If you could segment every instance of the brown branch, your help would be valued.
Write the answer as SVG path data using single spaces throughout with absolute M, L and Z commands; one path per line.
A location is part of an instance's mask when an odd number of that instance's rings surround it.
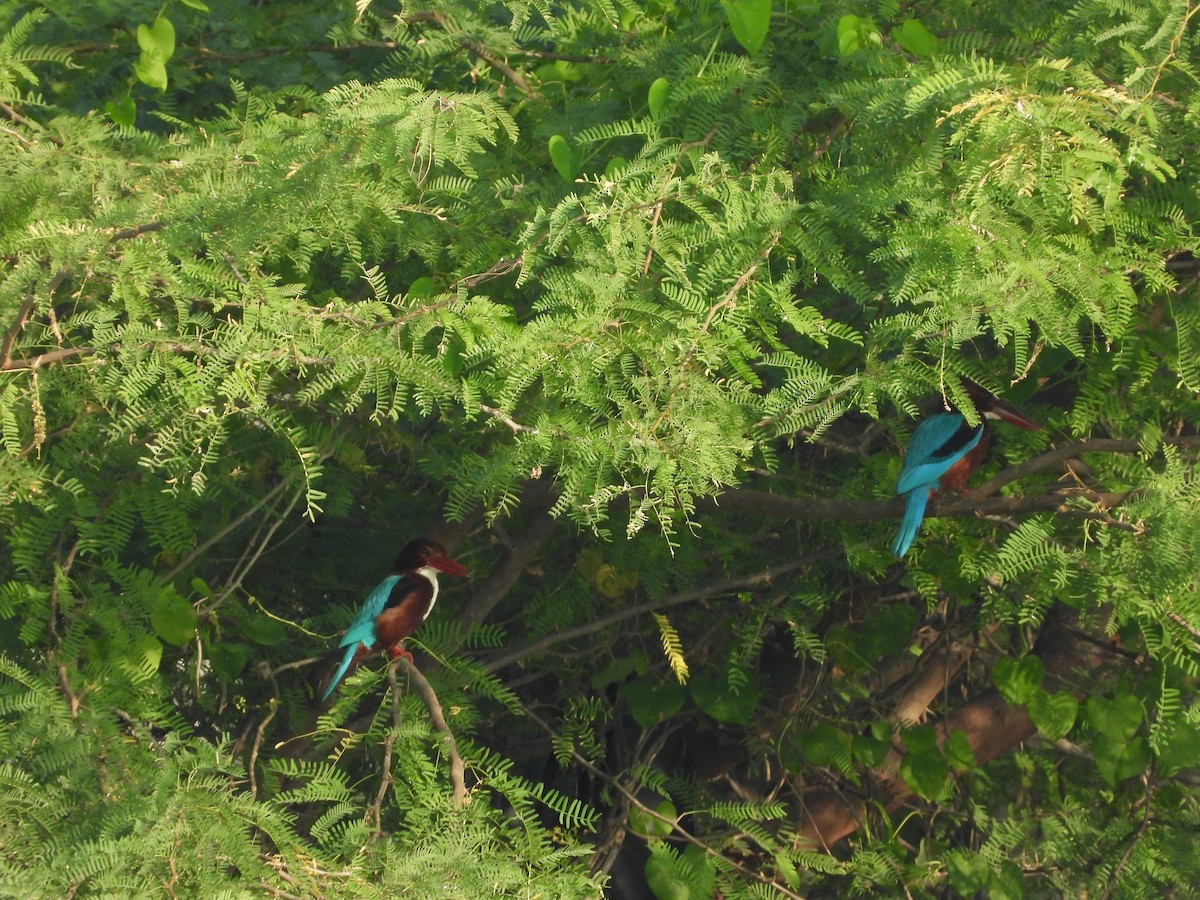
M 955 731 L 963 731 L 979 765 L 1010 752 L 1037 732 L 1025 707 L 1009 705 L 995 688 L 989 688 L 947 715 L 937 726 L 943 738 Z M 1078 697 L 1083 695 L 1070 681 L 1082 671 L 1094 673 L 1107 657 L 1092 653 L 1076 632 L 1076 613 L 1056 606 L 1048 616 L 1033 651 L 1045 665 L 1047 690 L 1069 690 Z M 862 799 L 850 796 L 828 786 L 810 788 L 802 795 L 799 833 L 817 846 L 828 850 L 834 843 L 858 830 L 866 820 L 867 805 Z M 894 773 L 899 763 L 899 751 L 893 751 L 883 765 L 871 772 L 881 793 L 880 802 L 889 812 L 896 811 L 912 794 L 911 789 Z
M 1141 449 L 1141 442 L 1131 439 L 1088 439 L 1050 450 L 1001 472 L 979 487 L 959 497 L 936 497 L 926 514 L 927 517 L 998 516 L 1044 511 L 1075 513 L 1081 511 L 1068 505 L 1072 499 L 1113 504 L 1122 501 L 1129 493 L 1110 495 L 1073 487 L 1065 487 L 1047 494 L 1015 497 L 992 497 L 1000 488 L 1021 478 L 1048 469 L 1086 453 L 1131 453 Z M 903 501 L 898 498 L 883 501 L 794 497 L 749 489 L 732 489 L 707 502 L 707 506 L 728 512 L 760 514 L 778 517 L 840 521 L 874 521 L 898 517 L 903 509 Z M 1200 436 L 1162 437 L 1162 444 L 1184 448 L 1200 448 Z
M 394 665 L 389 664 L 386 670 L 386 677 L 389 683 L 392 708 L 392 726 L 384 740 L 384 754 L 381 766 L 381 781 L 375 798 L 369 810 L 375 821 L 374 837 L 379 838 L 382 834 L 382 804 L 387 791 L 393 781 L 392 770 L 392 758 L 395 741 L 401 725 L 399 712 L 400 700 L 400 688 L 396 678 Z
M 1144 773 L 1143 778 L 1144 788 L 1142 820 L 1136 830 L 1131 834 L 1128 845 L 1108 879 L 1108 885 L 1104 893 L 1100 896 L 1100 900 L 1109 900 L 1118 888 L 1120 883 L 1120 876 L 1136 848 L 1143 838 L 1151 825 L 1155 782 Z
M 767 584 L 774 579 L 841 552 L 826 548 L 776 565 L 754 574 L 735 577 L 711 584 L 705 588 L 684 592 L 615 612 L 584 624 L 548 635 L 525 646 L 501 655 L 487 663 L 484 670 L 490 673 L 525 658 L 542 652 L 558 643 L 593 634 L 616 623 L 652 612 L 702 600 L 724 594 L 730 594 Z
M 11 361 L 12 350 L 16 340 L 23 328 L 36 300 L 33 294 L 30 290 L 24 299 L 14 322 L 5 335 L 3 343 L 0 347 L 0 370 L 7 369 Z
M 524 256 L 518 256 L 512 259 L 501 259 L 485 272 L 468 275 L 454 282 L 447 287 L 447 292 L 454 295 L 446 299 L 423 305 L 402 315 L 385 321 L 373 323 L 370 327 L 377 330 L 404 324 L 426 313 L 438 310 L 459 301 L 457 294 L 457 287 L 471 288 L 494 277 L 510 273 L 521 265 Z M 349 318 L 345 313 L 338 313 L 338 317 Z M 534 245 L 544 240 L 546 236 L 542 236 Z
M 17 360 L 9 360 L 0 365 L 0 371 L 11 371 L 36 370 L 50 364 L 79 356 L 89 356 L 97 352 L 96 348 L 90 347 L 81 347 L 77 348 L 67 348 L 51 351 L 29 358 Z
M 117 232 L 110 238 L 109 243 L 115 243 L 119 241 L 134 238 L 143 234 L 161 230 L 165 227 L 165 223 L 161 222 L 153 222 L 124 229 Z
M 703 504 L 711 511 L 750 514 L 795 519 L 835 521 L 880 521 L 900 517 L 905 506 L 902 499 L 876 501 L 829 498 L 802 498 L 748 489 L 731 489 Z M 934 501 L 926 513 L 926 517 L 953 517 L 971 515 L 1007 515 L 1049 510 L 1062 511 L 1071 494 L 1063 492 L 1044 495 L 991 498 L 975 501 L 969 496 Z
M 457 749 L 457 744 L 453 733 L 446 721 L 439 701 L 433 688 L 425 677 L 409 658 L 402 656 L 395 661 L 402 665 L 416 692 L 424 700 L 435 728 L 442 733 L 450 763 L 449 774 L 452 786 L 452 799 L 454 808 L 459 808 L 470 802 L 465 783 L 465 764 Z M 395 685 L 394 665 L 388 666 L 389 680 Z
M 482 623 L 518 580 L 529 561 L 548 539 L 553 532 L 556 522 L 549 514 L 554 498 L 553 484 L 547 478 L 533 482 L 522 498 L 522 507 L 531 511 L 534 520 L 505 547 L 505 557 L 489 574 L 486 580 L 460 609 L 457 618 L 465 634 Z
M 480 410 L 492 416 L 512 430 L 515 433 L 524 433 L 538 434 L 539 430 L 537 427 L 525 425 L 517 422 L 505 414 L 500 410 L 482 403 L 479 406 Z
M 458 37 L 458 43 L 464 48 L 469 50 L 499 72 L 523 93 L 529 96 L 536 96 L 537 92 L 521 74 L 501 60 L 487 48 L 483 44 L 465 37 Z
M 23 125 L 45 135 L 49 141 L 58 147 L 62 147 L 62 141 L 55 137 L 46 133 L 45 128 L 40 124 L 18 113 L 12 106 L 5 102 L 0 101 L 0 111 L 2 111 L 15 123 Z M 26 139 L 23 139 L 26 144 L 31 144 L 32 142 Z
M 1142 445 L 1139 441 L 1131 439 L 1116 439 L 1094 438 L 1077 441 L 1065 446 L 1049 450 L 1020 464 L 1010 467 L 970 492 L 971 497 L 984 498 L 995 493 L 1002 487 L 1025 476 L 1042 471 L 1086 453 L 1126 453 L 1139 451 Z M 1185 448 L 1200 447 L 1200 436 L 1194 436 L 1162 437 L 1162 444 Z
M 279 706 L 278 696 L 273 696 L 270 700 L 270 711 L 261 721 L 256 728 L 247 768 L 251 798 L 257 799 L 257 785 L 255 771 L 263 737 L 267 727 L 277 713 Z
M 80 700 L 70 685 L 67 671 L 65 665 L 59 665 L 58 671 L 60 687 L 68 701 L 70 713 L 73 719 L 77 719 L 80 705 Z

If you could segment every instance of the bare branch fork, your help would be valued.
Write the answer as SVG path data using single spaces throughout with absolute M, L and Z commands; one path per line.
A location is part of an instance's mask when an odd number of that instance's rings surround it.
M 392 782 L 392 755 L 396 734 L 400 726 L 399 711 L 400 686 L 396 677 L 396 666 L 401 667 L 414 690 L 424 701 L 434 726 L 443 736 L 443 740 L 449 760 L 449 775 L 452 787 L 452 800 L 454 808 L 460 808 L 470 802 L 465 783 L 465 764 L 458 751 L 456 739 L 445 718 L 442 707 L 432 686 L 422 673 L 408 658 L 400 656 L 387 667 L 386 675 L 391 691 L 393 727 L 384 742 L 383 774 L 377 795 L 371 809 L 376 828 L 375 835 L 381 834 L 381 812 L 383 800 Z

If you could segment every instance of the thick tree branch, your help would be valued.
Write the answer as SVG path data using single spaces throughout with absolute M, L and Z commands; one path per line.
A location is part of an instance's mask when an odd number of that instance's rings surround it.
M 481 624 L 517 581 L 531 558 L 549 538 L 554 530 L 556 522 L 548 513 L 554 501 L 554 488 L 549 479 L 539 479 L 531 484 L 522 499 L 522 506 L 532 512 L 533 521 L 505 547 L 505 557 L 489 574 L 487 578 L 460 610 L 457 617 L 465 633 Z
M 1062 447 L 1054 448 L 1015 466 L 1008 468 L 969 493 L 970 497 L 985 498 L 995 493 L 1007 484 L 1034 473 L 1048 469 L 1086 453 L 1131 453 L 1141 450 L 1141 442 L 1131 439 L 1116 439 L 1095 438 L 1077 441 Z M 1162 442 L 1167 445 L 1185 448 L 1200 447 L 1200 436 L 1163 437 Z
M 1025 707 L 1009 705 L 995 688 L 989 688 L 946 716 L 937 727 L 943 737 L 963 730 L 979 765 L 1012 751 L 1037 731 Z M 1081 639 L 1075 625 L 1075 613 L 1057 606 L 1049 615 L 1033 651 L 1045 664 L 1047 690 L 1069 690 L 1079 695 L 1071 676 L 1081 671 L 1096 671 L 1108 657 L 1092 652 L 1089 643 Z M 858 830 L 866 820 L 867 806 L 862 799 L 826 786 L 806 790 L 800 799 L 802 813 L 798 832 L 817 846 L 828 849 L 840 839 Z M 913 794 L 911 790 L 895 773 L 901 755 L 895 750 L 883 765 L 872 772 L 882 795 L 879 799 L 888 811 L 894 811 Z
M 452 787 L 452 800 L 455 808 L 462 807 L 470 801 L 465 784 L 465 764 L 458 751 L 455 737 L 447 723 L 440 703 L 432 686 L 425 677 L 409 658 L 401 656 L 395 662 L 402 666 L 414 689 L 425 703 L 435 728 L 442 733 L 449 760 L 449 775 Z M 388 666 L 388 680 L 395 684 L 394 666 Z
M 990 496 L 1002 487 L 1020 478 L 1048 469 L 1086 453 L 1132 453 L 1141 449 L 1141 443 L 1132 439 L 1089 439 L 1052 449 L 1003 471 L 978 488 L 958 497 L 952 496 L 935 498 L 926 513 L 926 517 L 959 517 L 971 515 L 1010 515 L 1042 511 L 1074 512 L 1068 501 L 1075 499 L 1110 504 L 1121 501 L 1127 494 L 1111 495 L 1074 487 L 1065 488 L 1048 494 L 1013 497 L 996 497 Z M 726 512 L 759 514 L 784 518 L 838 521 L 876 521 L 899 517 L 903 510 L 903 502 L 899 497 L 884 501 L 794 497 L 749 489 L 732 489 L 707 502 L 710 508 Z M 1184 448 L 1200 448 L 1200 436 L 1163 437 L 1163 444 Z

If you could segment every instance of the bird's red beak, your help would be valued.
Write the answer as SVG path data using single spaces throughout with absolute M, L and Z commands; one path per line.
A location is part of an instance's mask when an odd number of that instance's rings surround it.
M 1041 424 L 1030 418 L 1014 406 L 998 398 L 993 397 L 991 401 L 991 407 L 984 412 L 989 412 L 998 419 L 1022 428 L 1033 431 L 1041 430 Z
M 1019 409 L 996 396 L 989 391 L 968 378 L 960 376 L 960 382 L 972 400 L 980 414 L 990 418 L 997 419 L 1028 430 L 1037 431 L 1041 429 L 1041 425 L 1027 416 Z
M 459 577 L 467 577 L 471 574 L 468 569 L 456 561 L 445 556 L 435 556 L 426 559 L 425 564 L 446 574 Z

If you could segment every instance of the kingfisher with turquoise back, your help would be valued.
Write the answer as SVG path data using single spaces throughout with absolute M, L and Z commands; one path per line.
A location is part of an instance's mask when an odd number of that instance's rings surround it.
M 438 573 L 460 577 L 467 577 L 470 571 L 450 557 L 442 545 L 427 539 L 417 539 L 405 546 L 392 565 L 391 572 L 368 596 L 338 646 L 345 649 L 341 663 L 322 695 L 322 702 L 326 701 L 343 678 L 357 667 L 368 654 L 377 649 L 387 650 L 393 659 L 405 656 L 411 661 L 411 655 L 404 649 L 403 640 L 415 631 L 430 613 L 438 596 Z
M 961 378 L 962 384 L 981 417 L 980 425 L 970 426 L 960 411 L 941 412 L 922 420 L 912 435 L 896 487 L 896 494 L 905 498 L 906 504 L 899 531 L 892 545 L 892 552 L 900 559 L 906 554 L 918 533 L 929 500 L 934 494 L 947 489 L 963 492 L 968 477 L 984 459 L 989 439 L 988 420 L 1000 420 L 1034 432 L 1042 427 L 1022 412 L 966 378 Z

